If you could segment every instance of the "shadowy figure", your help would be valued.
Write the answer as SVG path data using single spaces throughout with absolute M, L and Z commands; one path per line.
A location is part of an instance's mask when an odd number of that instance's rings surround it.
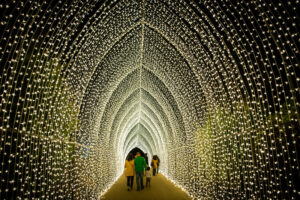
M 152 159 L 151 164 L 153 171 L 153 176 L 157 175 L 156 174 L 158 160 L 156 155 L 154 155 Z
M 159 157 L 156 155 L 158 161 L 157 164 L 157 169 L 156 173 L 158 174 L 159 171 L 160 161 Z
M 147 166 L 149 166 L 148 157 L 147 153 L 145 153 L 143 157 L 144 157 L 146 162 Z

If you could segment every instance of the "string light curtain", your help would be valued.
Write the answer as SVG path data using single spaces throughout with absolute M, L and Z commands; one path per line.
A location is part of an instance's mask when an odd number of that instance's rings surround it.
M 7 0 L 0 3 L 0 98 L 0 169 L 1 199 L 99 199 L 122 173 L 125 158 L 132 148 L 138 147 L 150 156 L 157 154 L 161 159 L 160 171 L 195 199 L 298 199 L 300 195 L 299 186 L 299 57 L 299 0 L 276 1 L 186 0 L 111 0 L 107 1 L 85 0 L 68 0 L 64 1 L 48 0 Z

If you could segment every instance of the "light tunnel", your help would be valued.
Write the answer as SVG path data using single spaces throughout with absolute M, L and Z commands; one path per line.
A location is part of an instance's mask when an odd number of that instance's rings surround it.
M 299 155 L 299 82 L 299 0 L 280 1 L 182 0 L 70 0 L 63 1 L 49 0 L 0 1 L 0 78 L 1 82 L 0 95 L 0 169 L 1 199 L 99 199 L 123 173 L 125 158 L 132 149 L 138 147 L 150 156 L 157 155 L 161 158 L 161 173 L 186 192 L 194 199 L 299 199 L 300 194 Z

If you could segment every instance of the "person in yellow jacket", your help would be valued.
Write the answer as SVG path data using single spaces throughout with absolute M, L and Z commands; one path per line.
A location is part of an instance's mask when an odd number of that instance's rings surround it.
M 156 172 L 158 165 L 158 159 L 156 155 L 154 155 L 151 162 L 151 165 L 153 169 L 153 176 L 157 175 L 156 174 Z
M 127 177 L 127 183 L 128 191 L 131 190 L 132 190 L 133 186 L 134 175 L 135 167 L 133 156 L 133 154 L 129 154 L 125 162 L 125 174 Z

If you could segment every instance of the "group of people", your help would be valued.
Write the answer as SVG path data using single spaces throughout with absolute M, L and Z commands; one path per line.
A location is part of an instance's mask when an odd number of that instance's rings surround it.
M 146 159 L 142 157 L 140 152 L 136 152 L 135 158 L 131 152 L 126 159 L 125 164 L 125 174 L 127 177 L 127 183 L 128 191 L 132 190 L 133 189 L 134 175 L 136 175 L 137 192 L 144 189 L 144 183 L 143 185 L 144 179 L 144 174 L 146 177 L 146 187 L 150 187 L 150 183 L 152 175 L 154 176 L 158 173 L 158 171 L 160 163 L 159 157 L 156 155 L 154 155 L 151 161 L 152 173 L 152 174 L 151 175 L 150 167 L 148 164 L 148 160 L 147 156 Z

